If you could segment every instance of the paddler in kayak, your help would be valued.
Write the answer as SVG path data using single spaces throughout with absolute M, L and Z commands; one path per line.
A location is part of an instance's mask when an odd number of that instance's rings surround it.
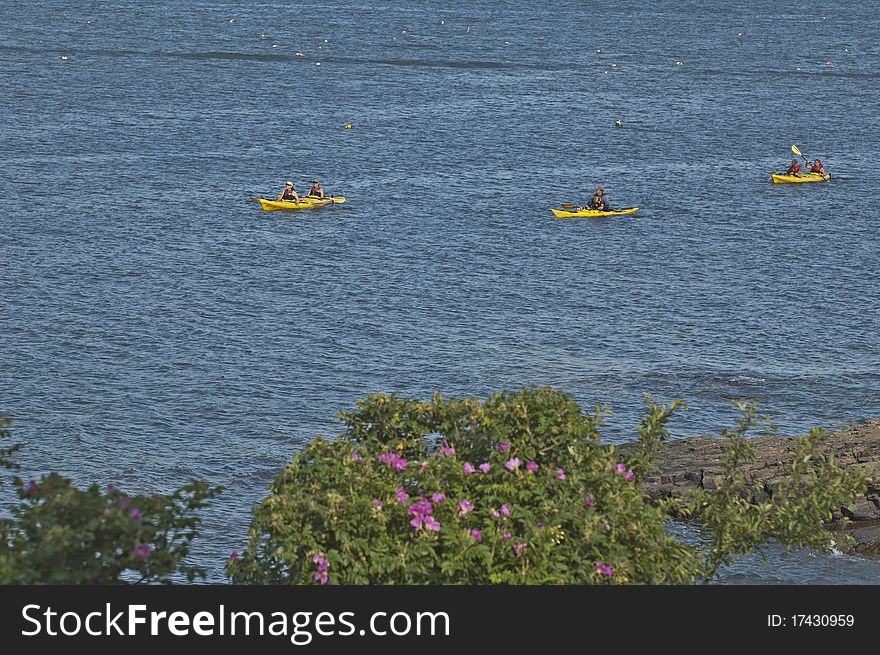
M 293 181 L 287 181 L 284 191 L 275 198 L 276 201 L 286 200 L 290 201 L 299 202 L 299 196 L 295 190 Z
M 816 159 L 812 165 L 811 164 L 810 173 L 814 173 L 819 174 L 825 176 L 825 170 L 823 165 L 819 159 Z
M 797 159 L 793 159 L 789 168 L 787 169 L 786 174 L 797 177 L 801 177 L 805 176 L 801 173 L 801 167 Z
M 308 196 L 318 197 L 323 199 L 325 197 L 325 193 L 323 188 L 318 180 L 313 180 L 312 185 L 308 193 Z
M 602 186 L 598 186 L 587 208 L 602 211 L 611 211 L 611 206 L 604 189 Z

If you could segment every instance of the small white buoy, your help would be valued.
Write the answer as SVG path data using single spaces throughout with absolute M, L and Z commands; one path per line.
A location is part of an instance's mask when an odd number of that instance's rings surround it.
M 321 62 L 316 62 L 316 65 L 319 66 L 321 65 Z
M 441 25 L 445 24 L 445 21 L 441 20 Z
M 61 56 L 61 59 L 66 61 L 67 59 L 68 61 L 68 57 L 66 56 Z

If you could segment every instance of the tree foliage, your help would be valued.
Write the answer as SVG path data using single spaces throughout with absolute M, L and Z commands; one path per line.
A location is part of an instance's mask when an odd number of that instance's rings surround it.
M 751 456 L 744 432 L 755 423 L 748 405 L 736 429 L 723 433 L 731 440 L 725 484 L 719 494 L 702 494 L 674 508 L 700 520 L 711 537 L 707 546 L 680 543 L 665 529 L 670 505 L 653 506 L 639 489 L 638 476 L 651 469 L 651 458 L 667 434 L 665 425 L 680 403 L 664 407 L 651 403 L 638 431 L 641 446 L 630 462 L 623 463 L 616 448 L 599 443 L 603 408 L 585 414 L 568 395 L 547 388 L 497 393 L 483 403 L 473 398 L 445 399 L 436 394 L 429 403 L 377 394 L 357 403 L 356 411 L 341 414 L 346 433 L 331 442 L 317 437 L 298 453 L 273 484 L 269 496 L 255 509 L 247 550 L 229 560 L 226 571 L 234 582 L 263 584 L 296 583 L 492 584 L 689 583 L 712 578 L 719 566 L 775 537 L 790 546 L 826 547 L 831 539 L 820 523 L 831 507 L 850 501 L 865 481 L 829 462 L 815 463 L 818 435 L 800 442 L 799 458 L 790 468 L 791 479 L 780 484 L 769 507 L 752 503 L 736 473 L 738 462 Z
M 11 469 L 18 469 L 19 465 L 10 458 L 21 448 L 23 444 L 13 444 L 10 446 L 0 445 L 0 468 Z M 6 440 L 12 435 L 8 428 L 13 424 L 13 420 L 0 416 L 0 440 Z
M 197 535 L 200 519 L 197 512 L 221 490 L 200 482 L 189 483 L 170 494 L 128 495 L 110 485 L 103 489 L 95 484 L 81 490 L 57 473 L 51 473 L 36 481 L 25 482 L 17 477 L 13 479 L 19 502 L 12 507 L 12 518 L 0 521 L 0 584 L 100 584 L 154 582 L 170 582 L 174 576 L 191 580 L 206 575 L 202 569 L 183 564 Z

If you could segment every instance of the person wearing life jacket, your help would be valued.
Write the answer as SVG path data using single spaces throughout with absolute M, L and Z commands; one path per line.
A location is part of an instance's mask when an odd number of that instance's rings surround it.
M 610 202 L 605 194 L 605 190 L 602 186 L 598 186 L 589 204 L 590 209 L 602 211 L 610 211 L 611 209 Z
M 809 172 L 819 174 L 824 176 L 825 172 L 824 167 L 819 159 L 816 159 L 812 165 Z
M 284 200 L 293 201 L 297 203 L 299 202 L 299 196 L 295 190 L 293 181 L 287 181 L 286 186 L 283 192 L 276 197 L 276 201 Z
M 793 159 L 790 166 L 785 174 L 800 177 L 801 175 L 800 173 L 801 167 L 797 159 Z
M 325 197 L 325 193 L 323 188 L 318 180 L 313 180 L 312 185 L 308 193 L 309 196 L 313 196 L 318 197 L 323 199 Z

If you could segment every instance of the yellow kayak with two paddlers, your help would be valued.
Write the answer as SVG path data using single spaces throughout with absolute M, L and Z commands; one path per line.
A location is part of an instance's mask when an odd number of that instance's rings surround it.
M 298 210 L 322 207 L 333 204 L 341 204 L 345 202 L 345 197 L 339 196 L 328 196 L 323 198 L 316 196 L 302 196 L 298 202 L 291 200 L 273 200 L 262 198 L 255 198 L 260 204 L 263 211 L 294 211 Z
M 830 174 L 809 173 L 801 176 L 797 175 L 782 174 L 774 172 L 770 174 L 772 183 L 777 184 L 802 183 L 811 183 L 825 182 L 830 180 Z
M 821 166 L 819 160 L 815 159 L 815 166 L 819 168 L 821 172 L 808 172 L 801 174 L 780 173 L 774 172 L 771 173 L 771 180 L 773 184 L 810 183 L 828 182 L 831 178 L 830 174 L 824 172 L 824 166 Z M 799 157 L 802 157 L 807 166 L 811 166 L 809 160 L 804 156 L 796 145 L 791 145 L 791 151 Z M 797 160 L 792 160 L 792 165 L 796 164 Z

